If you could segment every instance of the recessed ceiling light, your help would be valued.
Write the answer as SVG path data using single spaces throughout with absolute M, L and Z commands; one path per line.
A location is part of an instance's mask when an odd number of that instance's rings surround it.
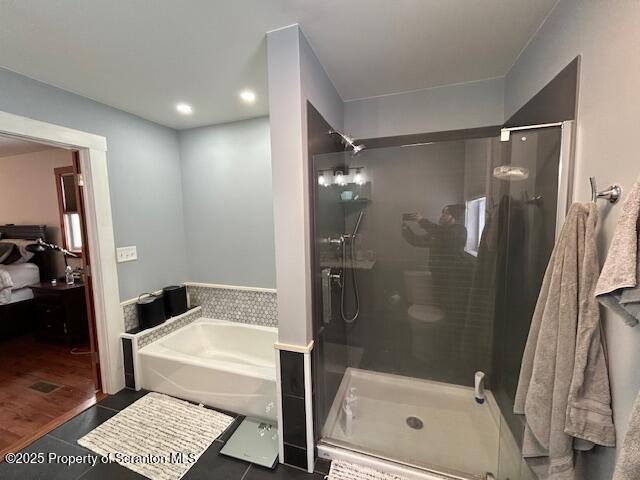
M 180 113 L 184 115 L 188 115 L 193 113 L 193 109 L 192 109 L 191 105 L 184 103 L 178 103 L 176 106 L 176 110 Z
M 242 90 L 239 95 L 242 100 L 246 103 L 251 103 L 255 102 L 256 98 L 256 94 L 251 90 Z

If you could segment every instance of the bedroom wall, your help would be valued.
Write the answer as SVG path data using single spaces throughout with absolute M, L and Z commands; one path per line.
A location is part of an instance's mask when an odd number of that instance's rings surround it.
M 188 280 L 195 282 L 269 288 L 275 288 L 275 266 L 269 117 L 255 119 L 186 130 L 179 132 L 186 245 L 188 256 Z
M 138 260 L 118 265 L 120 299 L 125 300 L 136 296 L 143 291 L 153 291 L 167 285 L 187 280 L 187 261 L 185 245 L 181 174 L 178 138 L 176 131 L 94 101 L 0 68 L 0 110 L 104 136 L 107 138 L 107 161 L 116 246 L 137 246 Z
M 574 199 L 584 201 L 589 198 L 588 176 L 594 175 L 601 186 L 619 183 L 627 193 L 640 174 L 636 142 L 637 128 L 638 85 L 640 85 L 640 64 L 635 60 L 640 42 L 640 2 L 629 0 L 610 2 L 571 0 L 561 0 L 516 62 L 506 78 L 505 113 L 507 119 L 578 55 L 581 55 L 577 118 L 577 142 Z M 614 313 L 602 308 L 607 347 L 618 447 L 622 443 L 628 424 L 632 404 L 640 389 L 640 373 L 637 368 L 640 358 L 640 327 L 630 328 Z M 582 478 L 589 480 L 603 480 L 611 478 L 618 449 L 599 448 L 584 457 L 584 469 Z M 600 215 L 598 237 L 600 258 L 602 262 L 623 206 L 599 203 Z
M 54 168 L 72 165 L 72 154 L 69 150 L 57 149 L 51 149 L 43 151 L 11 156 L 0 157 L 0 224 L 14 223 L 19 224 L 43 224 L 47 226 L 51 241 L 57 244 L 62 244 L 58 203 L 54 173 Z M 64 274 L 64 262 L 61 256 L 55 255 L 56 272 L 58 276 Z

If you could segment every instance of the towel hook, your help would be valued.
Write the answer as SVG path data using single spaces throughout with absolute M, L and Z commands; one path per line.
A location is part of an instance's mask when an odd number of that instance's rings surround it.
M 614 204 L 619 200 L 622 194 L 622 190 L 620 186 L 615 184 L 611 186 L 606 190 L 598 191 L 595 177 L 591 176 L 590 178 L 591 190 L 592 201 L 595 203 L 598 199 L 603 198 Z

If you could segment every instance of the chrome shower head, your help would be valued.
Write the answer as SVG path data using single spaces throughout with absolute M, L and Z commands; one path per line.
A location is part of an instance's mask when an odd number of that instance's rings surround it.
M 358 155 L 361 151 L 365 149 L 367 147 L 363 144 L 359 144 L 355 145 L 355 143 L 352 147 L 353 151 L 352 150 L 352 155 L 354 156 Z
M 354 156 L 358 154 L 364 149 L 367 148 L 362 144 L 356 144 L 354 138 L 350 136 L 344 134 L 338 131 L 330 130 L 327 134 L 335 134 L 341 137 L 342 143 L 348 148 L 352 148 L 352 155 Z

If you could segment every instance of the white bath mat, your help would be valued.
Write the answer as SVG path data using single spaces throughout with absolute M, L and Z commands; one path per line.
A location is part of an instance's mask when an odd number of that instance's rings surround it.
M 399 475 L 381 471 L 360 465 L 341 461 L 337 461 L 333 460 L 331 464 L 330 471 L 327 480 L 407 480 L 407 478 Z
M 99 426 L 78 440 L 78 444 L 102 456 L 107 456 L 122 465 L 152 480 L 179 480 L 210 445 L 234 420 L 230 416 L 165 395 L 153 392 L 146 395 Z

